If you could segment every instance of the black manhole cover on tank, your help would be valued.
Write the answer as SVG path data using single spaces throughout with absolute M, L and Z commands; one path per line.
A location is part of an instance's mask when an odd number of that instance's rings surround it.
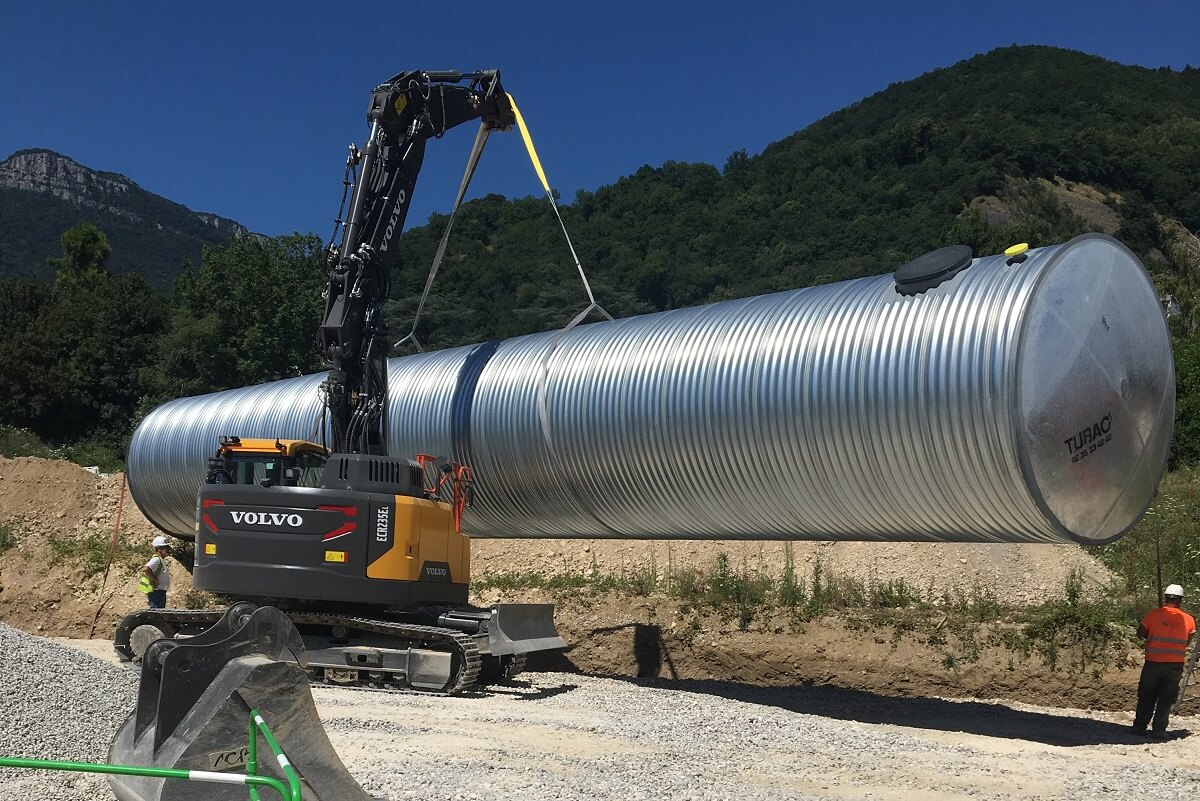
M 898 268 L 894 275 L 897 291 L 906 295 L 917 294 L 937 286 L 952 277 L 971 263 L 974 251 L 967 245 L 951 245 L 934 250 L 924 254 Z

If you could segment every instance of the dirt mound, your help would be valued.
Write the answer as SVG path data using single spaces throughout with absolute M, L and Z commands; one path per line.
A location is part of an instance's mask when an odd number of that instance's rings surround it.
M 0 460 L 0 518 L 42 530 L 72 530 L 96 508 L 102 478 L 69 462 L 23 457 Z
M 142 516 L 129 495 L 121 474 L 97 475 L 69 462 L 26 457 L 0 460 L 0 520 L 15 538 L 15 544 L 0 553 L 0 619 L 28 631 L 65 636 L 87 636 L 99 609 L 96 630 L 99 636 L 107 636 L 126 612 L 145 605 L 144 597 L 136 591 L 136 578 L 141 566 L 152 553 L 149 542 L 160 532 Z M 173 601 L 181 604 L 191 591 L 190 577 L 180 564 L 172 565 Z M 111 547 L 115 557 L 106 581 L 102 573 Z M 119 536 L 113 541 L 119 507 L 121 512 Z
M 97 474 L 69 462 L 28 457 L 13 459 L 0 458 L 0 521 L 14 523 L 26 535 L 77 539 L 101 531 L 112 533 L 123 491 L 125 496 L 121 527 L 127 536 L 143 536 L 147 542 L 159 533 L 141 514 L 123 487 L 123 476 L 119 474 Z

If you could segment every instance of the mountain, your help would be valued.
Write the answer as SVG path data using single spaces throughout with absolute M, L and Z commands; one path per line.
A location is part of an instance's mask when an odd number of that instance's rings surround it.
M 59 239 L 66 230 L 86 220 L 104 231 L 112 248 L 111 271 L 140 273 L 158 289 L 169 289 L 185 261 L 199 264 L 204 245 L 227 245 L 233 238 L 250 234 L 240 223 L 211 214 L 196 212 L 143 189 L 124 175 L 92 170 L 63 155 L 41 148 L 16 152 L 0 164 L 0 275 L 29 275 L 49 279 L 53 274 L 45 259 L 61 254 Z

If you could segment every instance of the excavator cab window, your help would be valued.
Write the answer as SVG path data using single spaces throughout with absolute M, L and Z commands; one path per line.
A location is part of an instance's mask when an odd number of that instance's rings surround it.
M 232 479 L 231 483 L 242 485 L 277 485 L 281 483 L 282 458 L 276 455 L 260 454 L 233 454 L 226 458 L 225 474 Z
M 294 481 L 295 486 L 316 488 L 320 486 L 328 456 L 314 451 L 301 451 L 295 458 L 295 467 L 285 470 L 285 474 L 290 470 L 295 472 Z M 286 482 L 292 485 L 292 480 Z
M 262 452 L 234 452 L 210 459 L 208 483 L 233 484 L 252 486 L 294 486 L 316 488 L 320 486 L 328 456 L 322 452 L 301 449 L 293 458 L 280 453 Z

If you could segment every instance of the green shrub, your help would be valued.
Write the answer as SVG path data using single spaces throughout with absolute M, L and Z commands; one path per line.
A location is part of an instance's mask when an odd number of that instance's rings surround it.
M 54 449 L 54 458 L 61 458 L 83 466 L 98 466 L 102 472 L 118 472 L 124 470 L 124 463 L 118 455 L 123 445 L 105 437 L 94 436 Z
M 805 599 L 804 581 L 797 579 L 794 563 L 794 551 L 792 542 L 786 542 L 785 547 L 785 565 L 783 575 L 777 590 L 778 601 L 781 606 L 794 611 L 804 603 Z
M 740 630 L 746 630 L 756 614 L 766 603 L 773 589 L 771 579 L 756 575 L 750 575 L 744 564 L 740 572 L 735 572 L 730 566 L 728 556 L 723 553 L 718 553 L 716 567 L 708 582 L 707 599 L 710 605 L 717 610 L 735 612 Z
M 629 592 L 633 595 L 643 597 L 651 595 L 658 587 L 658 574 L 656 566 L 653 561 L 648 565 L 643 565 L 627 577 L 627 584 Z
M 109 551 L 112 546 L 111 535 L 94 532 L 78 538 L 69 538 L 51 534 L 47 541 L 50 554 L 50 564 L 58 564 L 67 561 L 78 563 L 86 578 L 102 573 L 109 564 Z M 144 546 L 131 544 L 120 538 L 117 543 L 112 556 L 112 564 L 127 567 L 141 566 L 148 557 Z
M 1106 664 L 1117 651 L 1122 651 L 1131 644 L 1133 629 L 1129 621 L 1129 606 L 1109 593 L 1094 599 L 1084 598 L 1082 573 L 1074 570 L 1066 582 L 1064 598 L 1048 602 L 1022 613 L 1023 635 L 1052 669 L 1057 669 L 1061 651 L 1066 648 L 1077 657 L 1069 667 L 1082 669 L 1093 663 Z
M 693 567 L 686 567 L 675 572 L 669 586 L 669 595 L 690 606 L 703 606 L 707 583 L 707 579 L 701 570 Z
M 96 466 L 105 472 L 116 472 L 125 469 L 118 455 L 124 445 L 119 439 L 96 435 L 75 442 L 57 446 L 49 445 L 32 432 L 28 430 L 0 424 L 0 455 L 8 458 L 33 457 L 70 461 L 83 466 Z
M 17 524 L 10 521 L 0 520 L 0 554 L 16 547 L 21 537 L 21 529 Z
M 959 590 L 952 594 L 943 595 L 943 605 L 957 615 L 963 616 L 972 622 L 979 623 L 994 621 L 1001 618 L 1005 611 L 991 590 L 975 583 L 967 593 Z
M 1158 562 L 1160 554 L 1163 584 L 1182 583 L 1189 590 L 1189 583 L 1200 590 L 1200 507 L 1197 500 L 1200 495 L 1200 467 L 1192 466 L 1173 471 L 1164 477 L 1155 500 L 1142 519 L 1129 534 L 1113 543 L 1097 549 L 1101 560 L 1123 580 L 1125 590 L 1133 595 L 1138 608 L 1147 609 L 1159 605 Z
M 894 579 L 882 584 L 872 584 L 869 588 L 868 594 L 869 596 L 868 605 L 873 608 L 901 609 L 916 606 L 922 604 L 922 599 L 918 591 L 908 585 L 901 579 Z
M 28 430 L 7 425 L 0 424 L 0 456 L 11 458 L 30 456 L 45 458 L 54 458 L 51 450 L 37 435 Z

